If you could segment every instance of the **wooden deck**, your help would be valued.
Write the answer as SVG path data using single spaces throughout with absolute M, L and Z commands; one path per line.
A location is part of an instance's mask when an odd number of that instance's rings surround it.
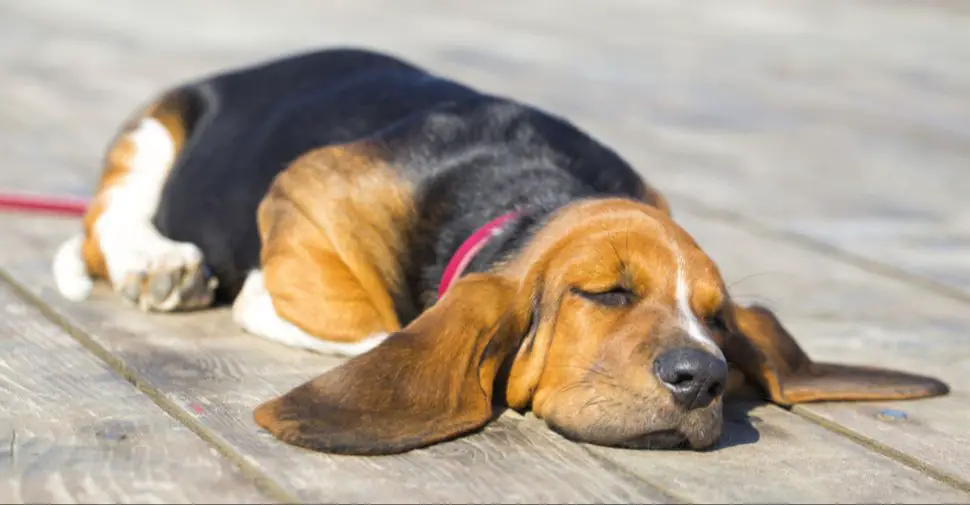
M 494 0 L 273 0 L 0 0 L 0 188 L 87 196 L 95 183 L 101 152 L 116 126 L 133 108 L 161 88 L 204 72 L 312 47 L 357 44 L 389 50 L 484 88 L 528 100 L 572 119 L 621 152 L 670 198 L 679 219 L 720 264 L 737 298 L 764 302 L 776 309 L 807 349 L 818 358 L 891 366 L 939 376 L 953 385 L 952 395 L 925 401 L 872 404 L 821 404 L 788 409 L 756 404 L 733 405 L 720 446 L 711 452 L 645 452 L 607 449 L 566 442 L 530 417 L 505 416 L 481 434 L 406 455 L 377 458 L 335 457 L 288 447 L 262 432 L 249 420 L 252 406 L 337 364 L 333 358 L 283 348 L 235 330 L 224 310 L 191 315 L 145 315 L 122 305 L 103 288 L 86 304 L 68 304 L 54 293 L 48 263 L 55 246 L 79 227 L 75 220 L 0 215 L 0 502 L 621 502 L 970 502 L 970 120 L 970 9 L 965 2 L 706 0 Z

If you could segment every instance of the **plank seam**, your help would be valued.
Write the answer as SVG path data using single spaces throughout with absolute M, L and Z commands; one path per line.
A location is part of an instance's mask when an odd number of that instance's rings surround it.
M 86 350 L 103 362 L 117 374 L 146 396 L 164 412 L 183 425 L 238 468 L 261 492 L 280 503 L 301 503 L 300 499 L 286 490 L 274 480 L 221 440 L 210 430 L 194 419 L 188 413 L 126 365 L 123 360 L 95 341 L 89 334 L 77 328 L 42 300 L 21 285 L 7 272 L 0 268 L 0 279 L 11 288 L 15 295 L 32 307 L 38 310 L 45 319 L 66 333 Z
M 661 487 L 642 475 L 607 456 L 597 453 L 592 450 L 585 444 L 579 444 L 582 450 L 589 456 L 603 466 L 605 470 L 636 481 L 646 484 L 654 493 L 667 499 L 669 503 L 679 503 L 684 504 L 695 503 L 697 500 L 691 500 L 671 490 Z
M 831 432 L 844 437 L 860 445 L 869 450 L 889 458 L 943 483 L 966 493 L 970 493 L 970 483 L 960 478 L 927 464 L 908 454 L 862 434 L 848 427 L 814 413 L 801 406 L 796 405 L 791 411 L 795 414 Z

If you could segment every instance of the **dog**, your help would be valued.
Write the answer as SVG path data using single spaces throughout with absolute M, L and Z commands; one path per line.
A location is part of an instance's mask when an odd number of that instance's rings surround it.
M 840 400 L 897 400 L 946 394 L 948 387 L 937 379 L 884 369 L 813 362 L 768 308 L 734 303 L 714 262 L 674 220 L 667 201 L 622 158 L 565 119 L 508 98 L 484 93 L 386 54 L 357 48 L 335 48 L 290 56 L 210 76 L 170 89 L 137 110 L 124 124 L 106 151 L 104 171 L 79 233 L 60 246 L 52 265 L 57 288 L 66 298 L 83 301 L 99 278 L 144 311 L 171 312 L 231 303 L 234 322 L 248 332 L 291 346 L 351 357 L 344 364 L 255 408 L 254 421 L 284 442 L 323 452 L 365 455 L 401 453 L 478 431 L 506 408 L 532 412 L 551 429 L 574 441 L 641 449 L 709 448 L 719 439 L 729 365 L 777 405 Z

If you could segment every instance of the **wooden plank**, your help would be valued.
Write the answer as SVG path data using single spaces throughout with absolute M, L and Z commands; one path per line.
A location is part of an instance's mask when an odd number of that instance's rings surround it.
M 813 345 L 813 350 L 820 359 L 845 360 L 861 363 L 867 362 L 899 367 L 939 376 L 948 382 L 954 390 L 949 396 L 925 401 L 881 402 L 866 404 L 823 404 L 798 406 L 795 411 L 857 438 L 882 451 L 892 453 L 927 471 L 964 489 L 970 490 L 970 411 L 967 407 L 970 396 L 965 388 L 970 382 L 970 349 L 967 344 L 966 323 L 949 320 L 930 320 L 915 324 L 893 322 L 860 325 L 856 322 L 795 317 L 791 322 L 792 330 L 805 335 L 825 335 Z
M 878 403 L 860 406 L 825 404 L 795 407 L 795 411 L 830 426 L 898 459 L 903 459 L 944 481 L 967 491 L 966 475 L 970 474 L 970 463 L 965 450 L 970 442 L 966 427 L 970 425 L 970 416 L 965 409 L 953 409 L 953 402 L 934 401 L 930 402 L 910 402 Z M 969 399 L 961 392 L 957 401 L 964 403 Z
M 846 222 L 841 234 L 857 240 L 863 254 L 901 264 L 911 261 L 891 258 L 901 228 L 949 235 L 957 241 L 968 229 L 960 211 L 966 186 L 964 127 L 966 115 L 966 17 L 933 8 L 874 7 L 800 1 L 783 4 L 763 1 L 681 3 L 661 1 L 574 3 L 564 10 L 549 2 L 532 2 L 535 14 L 500 2 L 463 3 L 460 7 L 436 3 L 433 9 L 363 1 L 336 4 L 293 3 L 293 11 L 275 10 L 286 30 L 266 26 L 256 3 L 224 25 L 209 22 L 227 16 L 226 3 L 104 1 L 96 10 L 65 0 L 0 5 L 0 34 L 32 51 L 2 55 L 17 70 L 0 77 L 0 89 L 21 107 L 0 110 L 0 124 L 7 165 L 26 169 L 0 171 L 0 182 L 11 187 L 82 192 L 94 182 L 94 162 L 105 140 L 130 107 L 165 84 L 201 71 L 319 43 L 362 43 L 390 49 L 492 90 L 514 94 L 572 117 L 645 169 L 648 178 L 673 197 L 678 217 L 695 226 L 684 213 L 696 202 L 742 214 L 743 218 L 808 233 Z M 778 243 L 732 232 L 712 247 L 723 264 L 739 259 L 731 281 L 747 273 L 764 274 L 737 284 L 737 292 L 772 302 L 817 356 L 882 361 L 929 373 L 939 373 L 952 382 L 962 377 L 959 328 L 966 327 L 963 306 L 858 271 Z M 217 315 L 189 320 L 187 334 L 206 340 L 207 353 L 192 354 L 193 342 L 164 334 L 184 329 L 174 322 L 131 316 L 123 324 L 99 322 L 96 317 L 122 318 L 110 302 L 87 316 L 87 327 L 146 340 L 141 367 L 162 367 L 155 375 L 215 380 L 218 388 L 202 380 L 199 397 L 210 387 L 243 416 L 253 399 L 219 383 L 251 373 L 270 373 L 284 361 L 212 357 L 237 354 L 236 334 L 214 339 L 227 323 Z M 842 426 L 902 450 L 916 450 L 933 471 L 963 476 L 961 467 L 946 466 L 954 455 L 941 446 L 960 427 L 966 407 L 960 389 L 953 396 L 905 407 L 922 427 L 934 426 L 926 446 L 906 446 L 899 435 L 906 425 Z M 960 262 L 927 260 L 918 243 L 911 257 L 931 262 L 938 278 L 962 279 Z M 264 396 L 307 377 L 315 364 L 289 377 L 272 379 L 259 394 Z M 193 404 L 174 388 L 168 395 L 193 410 Z M 871 241 L 873 224 L 882 226 L 886 240 Z M 177 38 L 170 37 L 173 24 L 186 27 Z M 929 342 L 916 337 L 932 332 L 939 339 Z M 954 259 L 963 256 L 958 242 L 952 249 Z M 374 18 L 375 7 L 390 15 Z
M 230 462 L 222 457 L 190 431 L 159 409 L 151 400 L 79 345 L 76 341 L 14 295 L 6 285 L 0 284 L 0 459 L 0 502 L 61 503 L 73 502 L 112 503 L 264 503 L 269 499 Z
M 550 437 L 526 436 L 514 416 L 503 418 L 478 435 L 403 455 L 378 458 L 331 456 L 295 448 L 279 442 L 254 425 L 251 408 L 336 365 L 340 360 L 279 346 L 237 331 L 226 309 L 191 315 L 147 315 L 121 305 L 119 299 L 101 290 L 90 303 L 66 304 L 54 294 L 45 261 L 55 243 L 55 231 L 73 227 L 76 223 L 2 217 L 0 233 L 7 245 L 3 258 L 4 269 L 66 316 L 66 320 L 87 332 L 96 343 L 118 358 L 124 365 L 219 444 L 246 461 L 251 468 L 271 477 L 284 491 L 304 501 L 428 503 L 433 502 L 511 502 L 542 503 L 567 502 L 670 502 L 671 498 L 646 481 L 611 471 L 614 466 L 591 456 L 580 446 Z
M 929 485 L 926 476 L 912 468 L 901 468 L 895 460 L 872 453 L 865 447 L 845 438 L 834 437 L 831 432 L 815 424 L 791 419 L 794 415 L 777 408 L 733 403 L 728 422 L 750 424 L 751 428 L 730 433 L 722 443 L 722 449 L 699 454 L 681 453 L 652 454 L 591 448 L 595 453 L 603 455 L 645 477 L 663 481 L 671 491 L 689 497 L 691 502 L 716 503 L 920 503 L 931 501 L 965 502 L 969 496 L 941 484 Z
M 707 500 L 717 493 L 707 489 L 712 472 L 733 483 L 750 481 L 749 461 L 764 461 L 758 480 L 784 484 L 783 489 L 792 496 L 828 496 L 841 501 L 850 497 L 879 501 L 886 489 L 894 489 L 896 501 L 918 500 L 965 501 L 969 496 L 877 454 L 869 453 L 843 438 L 772 406 L 754 429 L 745 415 L 735 415 L 728 424 L 724 450 L 707 453 L 634 453 L 587 447 L 567 442 L 535 423 L 507 417 L 481 434 L 413 453 L 385 458 L 353 458 L 322 455 L 287 447 L 262 434 L 249 418 L 251 406 L 334 365 L 337 360 L 282 348 L 236 331 L 224 310 L 194 315 L 149 315 L 120 307 L 116 298 L 103 292 L 84 304 L 65 303 L 53 291 L 47 271 L 46 255 L 73 222 L 0 219 L 0 234 L 11 244 L 29 244 L 31 248 L 10 248 L 3 259 L 6 270 L 86 332 L 227 446 L 303 500 L 375 501 L 409 500 L 420 501 L 530 501 Z M 798 460 L 806 454 L 815 455 L 817 461 L 841 461 L 871 473 L 873 477 L 857 484 L 849 495 L 841 488 L 819 487 L 819 482 L 837 482 L 846 469 L 828 465 L 813 470 L 813 479 L 794 478 L 790 467 L 769 464 L 778 460 Z M 773 496 L 768 488 L 750 484 L 731 497 L 756 502 Z M 666 464 L 677 477 L 675 486 L 668 476 L 641 471 L 648 466 Z M 615 461 L 645 481 L 633 481 L 600 458 Z
M 894 367 L 939 377 L 951 384 L 951 395 L 927 400 L 858 404 L 826 404 L 798 406 L 795 411 L 827 422 L 837 429 L 867 441 L 871 446 L 891 452 L 965 489 L 970 488 L 970 446 L 966 428 L 970 423 L 967 386 L 970 382 L 970 350 L 965 329 L 970 325 L 966 304 L 943 296 L 929 294 L 893 279 L 883 278 L 823 256 L 724 226 L 688 213 L 680 213 L 680 220 L 717 262 L 739 300 L 766 303 L 775 310 L 804 347 L 816 359 Z

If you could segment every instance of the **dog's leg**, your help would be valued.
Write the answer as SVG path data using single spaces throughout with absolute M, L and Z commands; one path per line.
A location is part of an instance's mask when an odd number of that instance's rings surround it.
M 216 280 L 207 276 L 201 251 L 194 244 L 170 240 L 159 232 L 152 222 L 168 174 L 184 141 L 188 128 L 179 112 L 177 95 L 169 94 L 126 125 L 107 153 L 106 164 L 97 192 L 84 219 L 84 235 L 72 238 L 59 249 L 54 262 L 55 282 L 62 294 L 73 300 L 84 299 L 91 290 L 91 277 L 107 279 L 114 289 L 143 310 L 164 312 L 206 307 L 212 303 Z
M 411 210 L 409 191 L 388 168 L 360 153 L 362 148 L 357 145 L 322 149 L 308 154 L 295 162 L 277 177 L 260 206 L 258 216 L 261 239 L 261 271 L 251 274 L 234 306 L 235 320 L 248 331 L 290 345 L 331 353 L 358 354 L 373 348 L 388 334 L 400 329 L 392 293 L 400 292 L 402 281 L 402 236 L 409 222 Z

